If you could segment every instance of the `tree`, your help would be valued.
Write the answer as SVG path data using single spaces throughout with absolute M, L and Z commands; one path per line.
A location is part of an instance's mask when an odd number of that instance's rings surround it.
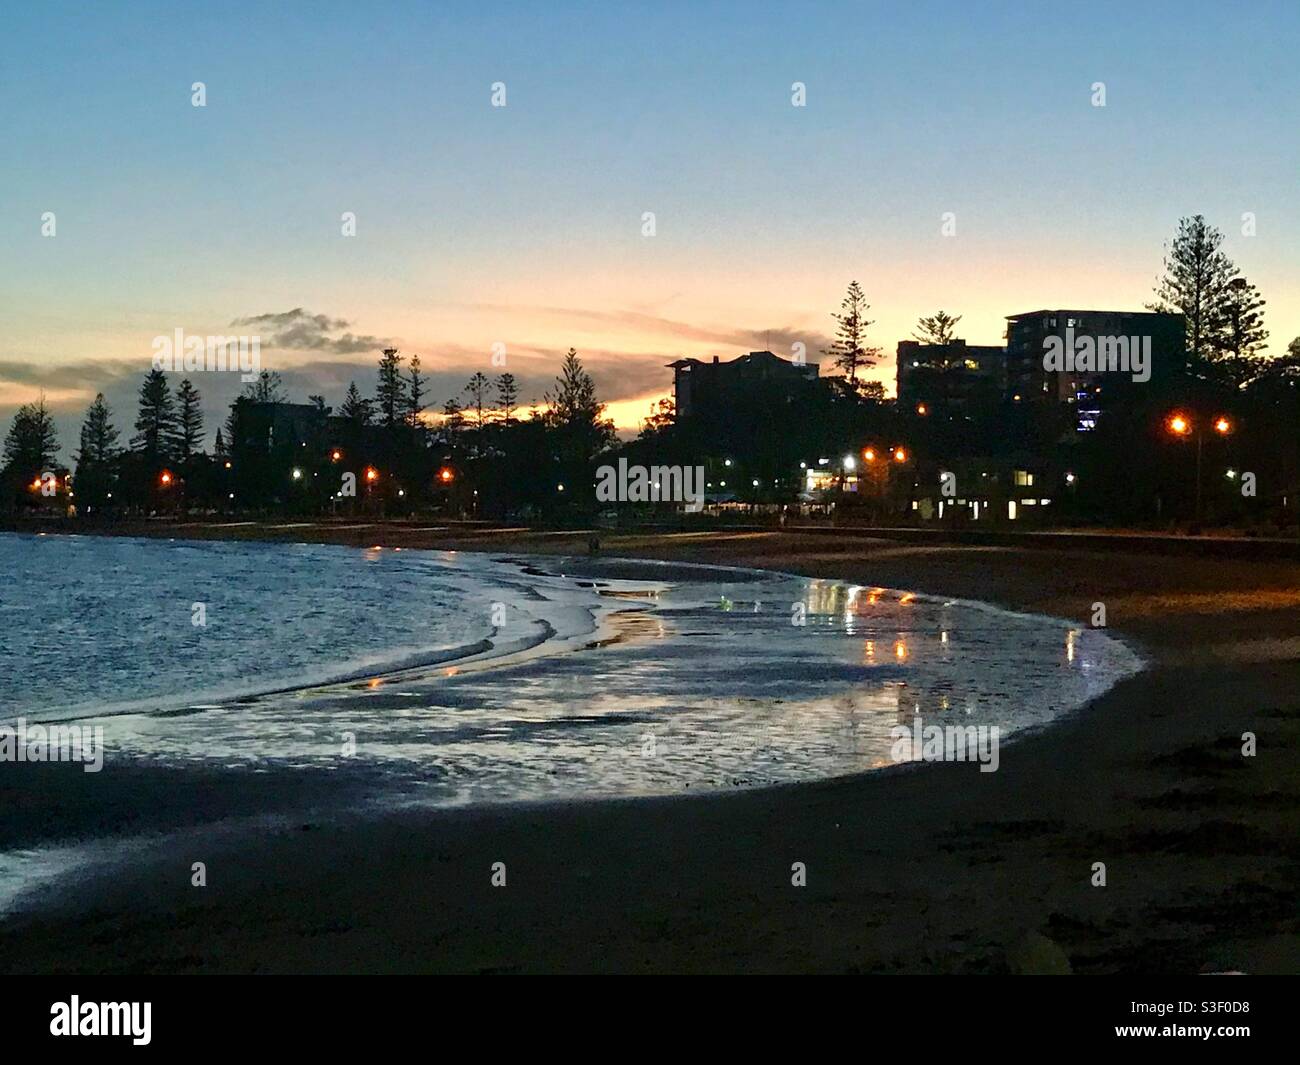
M 280 374 L 276 372 L 263 370 L 258 375 L 256 381 L 248 383 L 240 396 L 258 403 L 282 403 L 287 401 L 287 394 L 284 390 Z
M 507 372 L 500 375 L 496 380 L 497 406 L 502 412 L 504 426 L 509 426 L 513 419 L 513 412 L 517 409 L 519 396 L 518 387 L 514 375 Z
M 106 502 L 114 483 L 115 464 L 118 456 L 118 430 L 111 424 L 111 413 L 103 394 L 99 392 L 88 409 L 80 433 L 80 449 L 77 456 L 76 481 L 79 502 L 92 506 Z
M 131 448 L 144 459 L 147 465 L 152 466 L 167 462 L 172 456 L 177 427 L 173 398 L 165 375 L 161 370 L 154 369 L 147 374 L 140 391 L 138 411 L 134 427 L 137 434 L 131 438 Z
M 574 468 L 587 462 L 616 439 L 613 422 L 603 417 L 604 408 L 597 398 L 593 379 L 584 369 L 575 349 L 569 348 L 553 389 L 545 394 L 546 411 L 543 417 L 546 425 L 558 434 L 558 459 Z
M 421 360 L 417 353 L 411 357 L 409 369 L 408 384 L 406 392 L 406 411 L 407 419 L 412 427 L 419 427 L 422 413 L 427 405 L 424 401 L 425 393 L 424 378 L 421 372 Z
M 487 410 L 488 405 L 487 394 L 490 382 L 486 375 L 480 371 L 471 377 L 464 390 L 470 399 L 469 409 L 474 412 L 474 428 L 479 438 L 488 421 Z
M 177 428 L 173 451 L 182 462 L 187 462 L 201 450 L 203 435 L 203 418 L 200 395 L 189 379 L 183 379 L 179 387 L 176 396 L 178 410 L 177 417 Z
M 372 401 L 362 397 L 354 381 L 351 382 L 339 411 L 340 417 L 347 419 L 359 427 L 365 426 L 371 423 L 373 415 Z
M 856 280 L 849 285 L 839 313 L 832 314 L 837 323 L 836 338 L 832 346 L 822 353 L 832 356 L 835 366 L 843 371 L 852 389 L 857 389 L 857 371 L 874 366 L 880 349 L 868 347 L 866 343 L 866 331 L 874 322 L 867 319 L 866 314 L 869 310 L 862 288 Z
M 1221 248 L 1224 236 L 1200 215 L 1180 219 L 1172 246 L 1168 246 L 1163 263 L 1163 275 L 1157 279 L 1155 290 L 1156 300 L 1148 305 L 1148 309 L 1165 313 L 1180 313 L 1185 317 L 1187 349 L 1192 362 L 1203 365 L 1213 357 L 1226 319 L 1224 304 L 1236 268 Z
M 675 402 L 672 396 L 660 399 L 651 406 L 649 416 L 643 420 L 638 436 L 639 440 L 654 440 L 670 432 L 674 427 L 676 415 Z
M 53 420 L 42 395 L 38 401 L 20 406 L 15 414 L 3 445 L 4 468 L 6 475 L 21 484 L 26 484 L 51 469 L 60 449 Z
M 918 319 L 918 332 L 913 333 L 914 339 L 924 344 L 944 346 L 951 343 L 956 339 L 955 328 L 962 316 L 951 316 L 940 310 L 935 315 Z
M 1259 356 L 1269 333 L 1263 326 L 1263 308 L 1265 304 L 1256 287 L 1244 277 L 1234 277 L 1228 284 L 1223 300 L 1215 309 L 1215 319 L 1212 323 L 1212 341 L 1221 358 L 1252 359 Z
M 381 422 L 385 427 L 392 428 L 404 419 L 408 406 L 406 381 L 402 372 L 402 359 L 396 348 L 388 348 L 383 350 L 378 366 L 378 375 L 375 402 Z
M 80 450 L 76 458 L 79 465 L 87 463 L 104 466 L 111 464 L 118 454 L 117 444 L 120 432 L 111 424 L 111 411 L 106 402 L 103 393 L 98 393 L 87 411 L 80 434 Z
M 552 424 L 563 425 L 594 423 L 599 417 L 604 407 L 597 402 L 594 382 L 583 366 L 575 349 L 570 348 L 564 358 L 560 374 L 556 378 L 554 388 L 544 394 L 548 417 Z
M 1283 390 L 1300 389 L 1300 336 L 1291 341 L 1285 354 L 1271 355 L 1258 355 L 1250 360 L 1252 371 L 1249 382 L 1251 388 L 1261 390 Z
M 442 409 L 443 421 L 442 425 L 444 441 L 449 448 L 453 450 L 457 447 L 460 433 L 464 426 L 463 408 L 456 398 L 452 397 L 445 401 Z

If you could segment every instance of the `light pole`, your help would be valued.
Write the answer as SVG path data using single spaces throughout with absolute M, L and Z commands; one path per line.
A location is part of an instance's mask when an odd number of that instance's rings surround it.
M 1195 438 L 1196 443 L 1195 521 L 1199 524 L 1202 512 L 1202 475 L 1204 434 L 1194 419 L 1189 415 L 1177 412 L 1168 417 L 1166 424 L 1169 431 L 1176 435 L 1185 437 L 1190 436 Z M 1222 436 L 1228 435 L 1233 429 L 1231 420 L 1226 415 L 1217 415 L 1213 421 L 1212 425 L 1215 432 Z

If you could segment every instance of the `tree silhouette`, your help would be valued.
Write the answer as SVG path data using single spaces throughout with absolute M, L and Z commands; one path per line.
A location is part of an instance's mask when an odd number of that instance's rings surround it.
M 144 459 L 146 465 L 152 466 L 167 462 L 172 458 L 177 429 L 176 417 L 173 399 L 165 374 L 160 370 L 154 369 L 149 371 L 140 389 L 138 411 L 134 426 L 136 433 L 130 440 L 131 448 Z
M 841 303 L 841 311 L 832 315 L 837 323 L 836 338 L 831 347 L 822 353 L 832 357 L 835 366 L 843 371 L 851 389 L 857 390 L 857 371 L 873 366 L 879 355 L 879 349 L 867 346 L 866 339 L 867 330 L 874 322 L 865 318 L 869 309 L 862 288 L 855 279 L 850 284 Z
M 1234 265 L 1221 249 L 1223 235 L 1200 215 L 1180 219 L 1177 233 L 1163 260 L 1163 275 L 1157 279 L 1155 290 L 1156 300 L 1148 305 L 1148 309 L 1165 313 L 1179 313 L 1185 317 L 1187 350 L 1194 363 L 1206 363 L 1221 346 L 1221 338 L 1227 316 L 1224 304 L 1228 298 L 1229 284 L 1236 272 Z
M 519 393 L 516 380 L 513 374 L 507 372 L 500 375 L 496 380 L 497 406 L 502 412 L 503 424 L 507 426 L 513 422 L 513 414 L 518 406 Z
M 406 393 L 406 415 L 410 425 L 414 427 L 420 426 L 420 417 L 426 405 L 424 401 L 425 393 L 424 377 L 421 372 L 421 361 L 418 354 L 414 354 L 411 358 L 409 368 L 408 383 Z
M 258 375 L 257 379 L 253 382 L 248 383 L 242 393 L 242 397 L 258 403 L 279 403 L 286 402 L 288 397 L 284 390 L 280 374 L 276 372 L 263 370 Z
M 187 461 L 200 451 L 203 437 L 203 418 L 200 395 L 189 379 L 183 379 L 176 394 L 177 408 L 177 429 L 173 448 L 174 452 L 181 461 Z
M 383 352 L 378 365 L 378 376 L 376 388 L 375 404 L 382 425 L 391 428 L 404 421 L 408 410 L 408 404 L 406 380 L 402 372 L 402 360 L 396 348 L 386 348 Z
M 918 331 L 913 334 L 914 339 L 924 344 L 941 346 L 951 343 L 956 339 L 955 328 L 962 316 L 951 316 L 941 310 L 931 317 L 923 317 L 918 320 Z
M 372 401 L 362 397 L 354 381 L 349 386 L 339 410 L 339 416 L 354 423 L 358 427 L 370 424 L 373 416 Z
M 118 456 L 118 430 L 111 424 L 111 412 L 100 392 L 88 408 L 80 433 L 80 449 L 77 456 L 76 483 L 79 502 L 92 506 L 105 503 L 115 482 L 115 466 Z
M 60 450 L 56 430 L 42 394 L 38 402 L 21 405 L 15 414 L 3 445 L 4 468 L 7 476 L 23 485 L 51 469 Z

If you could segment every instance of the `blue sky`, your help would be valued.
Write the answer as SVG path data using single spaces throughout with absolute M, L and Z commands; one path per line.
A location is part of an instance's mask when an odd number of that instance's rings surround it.
M 349 323 L 310 346 L 265 351 L 299 396 L 317 390 L 336 403 L 350 376 L 369 387 L 371 356 L 334 343 L 344 331 L 422 354 L 439 402 L 488 363 L 492 342 L 507 343 L 511 368 L 537 396 L 570 343 L 583 353 L 623 422 L 669 385 L 663 363 L 682 355 L 731 355 L 804 337 L 814 358 L 847 282 L 858 278 L 872 302 L 881 379 L 892 380 L 892 350 L 920 315 L 942 308 L 964 315 L 961 331 L 973 343 L 998 343 L 1004 314 L 1053 305 L 1141 308 L 1180 215 L 1202 212 L 1227 235 L 1226 249 L 1263 292 L 1275 350 L 1300 333 L 1300 146 L 1299 4 L 841 4 L 42 4 L 8 12 L 0 50 L 0 317 L 0 418 L 42 387 L 69 427 L 99 387 L 110 393 L 123 423 L 156 334 L 225 331 L 232 320 L 299 309 Z M 216 416 L 231 383 L 198 380 Z M 507 107 L 490 107 L 490 85 L 505 82 Z M 341 212 L 356 212 L 357 236 L 340 235 Z M 191 107 L 192 82 L 206 83 L 207 107 Z M 807 107 L 790 106 L 794 81 L 807 84 Z M 44 211 L 56 212 L 57 237 L 41 237 Z M 1095 81 L 1106 83 L 1107 107 L 1090 106 Z M 940 236 L 940 215 L 956 214 L 956 236 Z M 1257 235 L 1240 234 L 1245 211 L 1256 213 Z M 641 235 L 644 211 L 656 214 L 656 236 Z

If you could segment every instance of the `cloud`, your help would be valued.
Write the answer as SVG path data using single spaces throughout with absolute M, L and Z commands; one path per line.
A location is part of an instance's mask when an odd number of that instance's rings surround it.
M 682 356 L 734 358 L 746 352 L 766 348 L 788 358 L 796 341 L 805 344 L 809 362 L 827 361 L 820 354 L 832 341 L 822 333 L 791 326 L 719 329 L 635 311 L 606 312 L 554 307 L 494 306 L 477 308 L 600 324 L 628 333 L 628 348 L 574 344 L 604 403 L 623 404 L 672 389 L 672 374 L 666 365 Z M 377 353 L 395 343 L 387 338 L 349 333 L 347 320 L 296 308 L 237 318 L 232 326 L 260 332 L 264 349 L 317 353 L 291 365 L 263 356 L 263 367 L 279 372 L 290 396 L 301 403 L 310 394 L 324 395 L 326 404 L 337 408 L 350 381 L 355 380 L 364 395 L 373 394 Z M 125 435 L 134 417 L 140 382 L 151 367 L 151 354 L 144 352 L 137 358 L 82 359 L 72 362 L 0 360 L 0 432 L 12 416 L 14 408 L 44 389 L 67 451 L 71 452 L 86 405 L 97 391 L 104 392 Z M 493 368 L 489 349 L 448 340 L 429 344 L 411 343 L 406 355 L 418 352 L 422 359 L 430 410 L 438 410 L 449 397 L 463 398 L 467 380 L 479 370 L 494 378 L 504 370 L 515 375 L 524 405 L 541 400 L 558 373 L 568 344 L 554 347 L 527 340 L 508 341 L 508 365 Z M 208 441 L 225 418 L 227 406 L 244 386 L 236 374 L 199 373 L 193 380 L 202 393 Z
M 390 340 L 369 335 L 357 335 L 344 331 L 339 337 L 330 335 L 348 329 L 348 320 L 308 312 L 301 307 L 289 311 L 268 313 L 236 319 L 231 326 L 243 328 L 266 329 L 270 334 L 262 337 L 263 347 L 294 350 L 323 351 L 338 354 L 355 354 L 378 350 L 391 345 Z
M 831 338 L 816 330 L 787 325 L 752 328 L 718 328 L 685 322 L 647 313 L 627 310 L 610 312 L 558 307 L 528 307 L 476 304 L 476 308 L 500 312 L 523 312 L 597 323 L 703 344 L 743 349 L 741 353 L 753 350 L 770 350 L 787 358 L 796 342 L 805 343 L 807 355 L 812 358 L 831 345 Z M 669 358 L 677 358 L 679 353 L 674 352 Z
M 112 359 L 84 360 L 68 363 L 53 363 L 35 360 L 31 362 L 0 361 L 0 382 L 63 391 L 74 388 L 91 391 L 112 383 L 123 376 L 146 373 L 150 365 L 150 355 L 140 359 Z

